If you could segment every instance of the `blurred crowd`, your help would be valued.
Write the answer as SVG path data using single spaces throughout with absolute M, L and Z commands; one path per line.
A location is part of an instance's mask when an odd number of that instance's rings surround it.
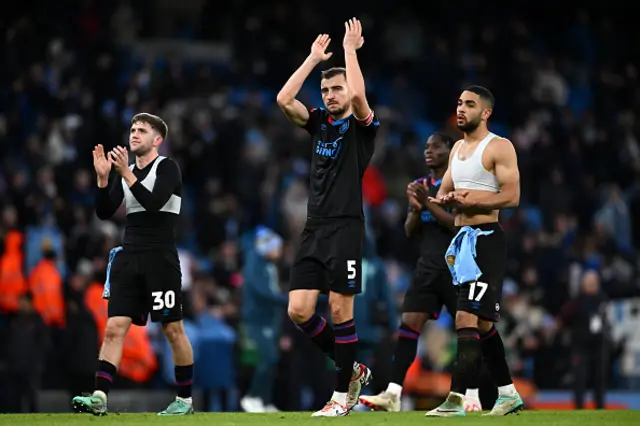
M 333 57 L 327 66 L 341 65 L 342 20 L 357 15 L 363 22 L 366 42 L 360 56 L 370 102 L 381 120 L 376 152 L 363 184 L 368 231 L 368 262 L 371 281 L 359 301 L 362 356 L 383 370 L 387 353 L 381 342 L 392 341 L 398 307 L 418 254 L 417 241 L 408 242 L 403 231 L 406 183 L 426 173 L 421 146 L 432 131 L 458 132 L 452 119 L 460 89 L 472 83 L 492 89 L 497 101 L 489 129 L 512 140 L 518 152 L 522 185 L 521 207 L 500 217 L 510 239 L 501 327 L 514 375 L 532 380 L 539 388 L 565 388 L 573 381 L 571 349 L 573 332 L 567 306 L 586 291 L 607 299 L 608 387 L 640 389 L 640 286 L 637 277 L 640 206 L 639 79 L 637 48 L 627 46 L 633 31 L 622 12 L 581 9 L 544 15 L 544 10 L 521 11 L 482 4 L 461 7 L 431 1 L 423 14 L 384 0 L 363 10 L 336 10 L 284 0 L 264 3 L 245 0 L 180 2 L 131 0 L 104 2 L 86 0 L 69 9 L 42 3 L 38 14 L 15 11 L 8 23 L 0 90 L 0 233 L 4 242 L 0 263 L 0 374 L 17 387 L 90 391 L 105 309 L 99 296 L 110 249 L 120 243 L 125 217 L 121 209 L 111 221 L 100 222 L 94 214 L 95 179 L 90 151 L 96 143 L 109 148 L 126 142 L 130 117 L 142 111 L 158 114 L 169 124 L 169 137 L 160 150 L 180 164 L 185 188 L 179 238 L 189 332 L 203 340 L 215 335 L 229 344 L 232 376 L 202 386 L 215 389 L 247 388 L 252 369 L 261 361 L 244 328 L 256 322 L 256 309 L 243 309 L 243 299 L 258 297 L 257 305 L 272 304 L 277 333 L 271 337 L 278 383 L 298 390 L 299 400 L 274 396 L 274 404 L 282 409 L 299 409 L 323 402 L 330 385 L 322 373 L 289 374 L 291 366 L 325 362 L 285 319 L 288 267 L 305 221 L 310 151 L 307 134 L 287 122 L 275 103 L 275 94 L 308 53 L 312 41 L 319 32 L 331 33 Z M 129 350 L 142 369 L 131 368 L 117 386 L 167 387 L 172 379 L 163 369 L 165 347 L 157 329 L 150 325 Z M 282 257 L 265 284 L 261 274 L 247 269 L 248 259 L 261 255 L 253 241 L 258 225 L 282 235 Z M 308 106 L 320 105 L 319 70 L 310 77 L 300 96 Z M 423 334 L 424 368 L 446 370 L 448 355 L 427 356 L 432 333 Z M 448 334 L 452 327 L 446 315 L 434 326 Z M 1 296 L 18 292 L 15 301 Z

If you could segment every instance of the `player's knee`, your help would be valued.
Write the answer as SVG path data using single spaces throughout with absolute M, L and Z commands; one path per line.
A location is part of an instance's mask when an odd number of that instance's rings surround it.
M 166 337 L 170 344 L 177 342 L 184 336 L 185 336 L 185 332 L 182 321 L 177 321 L 175 322 L 165 323 L 161 326 Z
M 467 312 L 459 310 L 456 314 L 455 323 L 456 329 L 467 328 L 477 328 L 479 323 L 477 315 Z
M 289 292 L 288 317 L 296 324 L 300 324 L 309 320 L 315 314 L 315 307 L 318 295 L 317 291 L 298 290 Z
M 131 319 L 124 317 L 113 317 L 108 319 L 105 329 L 104 338 L 104 342 L 107 343 L 119 342 L 123 341 L 131 323 Z
M 429 317 L 426 313 L 420 313 L 411 312 L 407 313 L 403 313 L 401 317 L 401 322 L 407 326 L 415 330 L 421 330 Z
M 308 304 L 294 302 L 290 301 L 288 308 L 288 316 L 295 324 L 299 324 L 303 323 L 311 318 L 314 314 L 315 310 L 313 305 L 309 306 Z
M 331 293 L 329 302 L 330 306 L 331 315 L 332 323 L 337 324 L 353 319 L 354 314 L 353 309 L 353 295 L 343 295 L 335 293 Z
M 478 322 L 478 329 L 480 333 L 481 334 L 485 334 L 489 332 L 492 328 L 494 324 L 493 322 L 485 320 L 479 319 Z

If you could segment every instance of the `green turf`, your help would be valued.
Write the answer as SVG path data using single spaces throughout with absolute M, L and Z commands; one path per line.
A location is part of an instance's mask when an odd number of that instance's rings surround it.
M 193 416 L 175 417 L 159 417 L 154 414 L 119 414 L 111 413 L 105 417 L 96 417 L 86 414 L 66 414 L 0 415 L 0 425 L 58 426 L 91 425 L 120 425 L 124 426 L 145 425 L 205 425 L 209 426 L 256 425 L 293 425 L 297 426 L 316 425 L 320 422 L 336 422 L 342 425 L 372 426 L 377 425 L 426 425 L 436 423 L 452 426 L 469 426 L 479 424 L 488 425 L 561 426 L 600 426 L 606 424 L 636 426 L 640 425 L 640 411 L 525 411 L 518 415 L 498 418 L 481 417 L 475 413 L 464 418 L 424 418 L 424 412 L 417 412 L 397 413 L 365 412 L 354 413 L 347 417 L 338 419 L 311 418 L 309 413 L 285 413 L 263 414 L 229 413 L 197 413 Z

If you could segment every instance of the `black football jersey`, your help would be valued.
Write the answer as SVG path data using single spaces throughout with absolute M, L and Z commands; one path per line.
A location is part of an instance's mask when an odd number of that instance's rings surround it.
M 421 242 L 420 255 L 421 261 L 426 261 L 431 264 L 436 263 L 441 264 L 445 268 L 444 255 L 455 233 L 449 228 L 437 222 L 436 218 L 432 215 L 430 211 L 425 209 L 420 213 L 421 225 Z M 441 185 L 442 179 L 434 180 L 430 175 L 413 181 L 421 183 L 426 181 L 429 191 L 429 195 L 435 198 Z
M 324 108 L 309 110 L 309 119 L 304 128 L 312 135 L 312 156 L 310 176 L 310 194 L 308 202 L 308 216 L 325 218 L 342 217 L 363 218 L 362 178 L 374 152 L 374 141 L 379 125 L 379 121 L 373 112 L 365 121 L 358 121 L 352 114 L 340 120 L 334 120 Z

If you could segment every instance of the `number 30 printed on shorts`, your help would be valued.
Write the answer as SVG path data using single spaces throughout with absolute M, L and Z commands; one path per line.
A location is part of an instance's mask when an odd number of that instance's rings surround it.
M 174 290 L 169 290 L 165 292 L 159 291 L 150 293 L 153 298 L 153 304 L 152 309 L 155 311 L 161 310 L 165 308 L 171 309 L 175 306 L 176 300 L 176 296 Z

